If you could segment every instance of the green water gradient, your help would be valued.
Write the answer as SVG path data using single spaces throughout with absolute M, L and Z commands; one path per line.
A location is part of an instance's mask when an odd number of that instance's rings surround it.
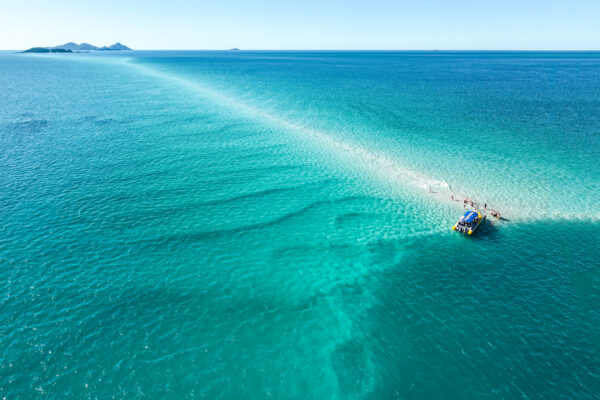
M 0 189 L 0 396 L 9 399 L 50 398 L 359 398 L 372 399 L 540 398 L 592 399 L 600 392 L 600 296 L 598 144 L 600 128 L 600 56 L 595 53 L 523 53 L 135 52 L 127 58 L 115 55 L 28 56 L 0 53 Z M 449 230 L 463 207 L 448 200 L 450 192 L 473 195 L 504 207 L 511 220 L 487 225 L 474 237 L 466 239 Z

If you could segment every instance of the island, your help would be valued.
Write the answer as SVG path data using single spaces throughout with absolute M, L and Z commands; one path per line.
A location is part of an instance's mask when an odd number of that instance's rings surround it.
M 71 53 L 72 51 L 73 50 L 67 49 L 60 49 L 50 48 L 38 47 L 34 47 L 29 49 L 22 52 L 23 53 Z
M 96 50 L 99 48 L 97 47 L 87 43 L 83 43 L 79 44 L 73 42 L 69 42 L 62 45 L 51 47 L 54 49 L 63 49 L 75 51 L 85 51 Z
M 34 47 L 24 51 L 21 53 L 70 53 L 74 52 L 103 51 L 115 51 L 132 50 L 132 49 L 118 42 L 109 46 L 98 47 L 88 43 L 84 43 L 78 44 L 73 42 L 69 42 L 62 45 L 51 47 Z
M 131 50 L 130 48 L 124 45 L 119 42 L 116 43 L 110 46 L 104 46 L 100 48 L 99 48 L 96 50 L 105 51 L 107 50 L 112 51 L 127 50 Z

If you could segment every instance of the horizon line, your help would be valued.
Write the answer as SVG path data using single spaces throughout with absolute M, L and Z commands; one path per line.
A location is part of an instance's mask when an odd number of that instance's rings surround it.
M 243 49 L 235 48 L 212 48 L 164 49 L 140 48 L 128 50 L 117 50 L 111 51 L 108 53 L 126 51 L 229 51 L 227 52 L 236 51 L 340 51 L 357 51 L 366 52 L 370 51 L 375 52 L 379 51 L 400 52 L 446 52 L 450 51 L 455 52 L 499 52 L 503 51 L 510 52 L 545 52 L 549 51 L 562 52 L 600 52 L 600 49 L 458 49 L 445 49 L 441 48 L 425 49 L 388 49 L 384 48 L 378 49 L 363 49 L 359 48 L 353 49 L 313 49 L 309 48 L 297 49 L 290 49 L 278 48 L 274 49 L 260 48 L 253 48 Z M 22 51 L 28 49 L 0 49 L 0 51 Z M 85 51 L 96 51 L 94 50 L 82 50 Z

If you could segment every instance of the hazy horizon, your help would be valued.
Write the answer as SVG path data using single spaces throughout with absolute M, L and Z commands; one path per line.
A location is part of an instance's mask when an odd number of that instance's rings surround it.
M 488 49 L 484 48 L 476 49 L 469 49 L 451 48 L 445 49 L 441 48 L 423 49 L 410 49 L 376 48 L 372 49 L 358 48 L 349 48 L 345 49 L 335 48 L 322 49 L 308 48 L 239 48 L 233 47 L 231 48 L 136 48 L 132 48 L 131 51 L 171 51 L 175 52 L 180 51 L 204 51 L 208 52 L 219 51 L 228 51 L 237 50 L 235 51 L 275 52 L 279 51 L 286 52 L 308 52 L 312 51 L 317 52 L 600 52 L 600 48 L 594 49 L 566 49 L 558 48 L 538 49 L 534 48 L 528 49 Z M 28 47 L 54 47 L 63 45 L 69 42 L 35 46 Z M 29 48 L 0 49 L 0 51 L 6 52 L 27 50 Z M 93 45 L 95 43 L 85 42 L 69 41 L 77 44 L 86 43 Z M 130 47 L 127 43 L 121 42 L 121 43 Z M 107 46 L 103 44 L 96 47 Z
M 510 50 L 597 50 L 600 42 L 600 31 L 596 27 L 596 16 L 600 14 L 600 3 L 586 0 L 578 2 L 577 8 L 563 1 L 510 0 L 501 4 L 481 4 L 467 0 L 460 0 L 451 4 L 437 0 L 427 0 L 418 4 L 377 0 L 370 3 L 333 1 L 324 4 L 311 0 L 300 3 L 283 3 L 270 0 L 262 0 L 248 4 L 234 0 L 226 0 L 217 4 L 198 4 L 189 0 L 176 0 L 168 5 L 156 1 L 144 2 L 137 0 L 122 2 L 107 0 L 102 8 L 67 0 L 59 0 L 50 6 L 41 0 L 27 0 L 16 4 L 6 5 L 0 18 L 4 33 L 0 38 L 0 49 L 19 50 L 39 46 L 54 46 L 69 42 L 85 42 L 100 46 L 121 42 L 136 50 L 222 50 L 235 47 L 250 50 Z

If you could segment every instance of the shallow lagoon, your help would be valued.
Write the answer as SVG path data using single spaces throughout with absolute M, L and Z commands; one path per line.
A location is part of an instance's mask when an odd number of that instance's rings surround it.
M 0 53 L 0 135 L 1 269 L 0 392 L 8 398 L 195 398 L 299 398 L 592 398 L 600 391 L 599 280 L 599 208 L 600 57 L 599 53 L 253 52 L 136 52 L 115 54 L 29 55 Z M 502 211 L 510 221 L 486 225 L 476 237 L 466 239 L 449 230 L 463 208 L 448 199 L 469 195 Z

